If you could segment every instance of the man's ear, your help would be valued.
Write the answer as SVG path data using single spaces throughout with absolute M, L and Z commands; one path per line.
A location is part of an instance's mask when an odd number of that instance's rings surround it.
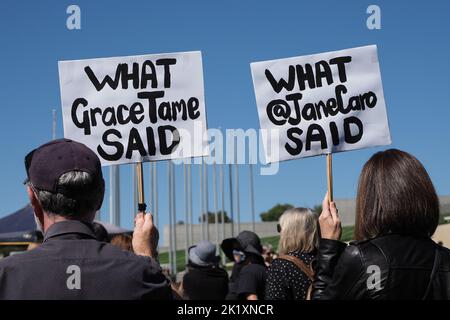
M 36 196 L 35 192 L 33 190 L 30 186 L 27 186 L 27 192 L 30 202 L 31 205 L 37 218 L 39 219 L 42 225 L 43 225 L 44 217 L 44 215 L 42 207 L 39 201 Z

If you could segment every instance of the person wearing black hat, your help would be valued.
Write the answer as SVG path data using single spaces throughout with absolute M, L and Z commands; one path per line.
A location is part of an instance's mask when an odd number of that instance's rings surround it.
M 228 300 L 244 299 L 251 300 L 264 299 L 266 268 L 262 254 L 262 246 L 259 237 L 254 233 L 250 231 L 243 231 L 235 238 L 229 238 L 222 241 L 221 248 L 229 260 L 234 261 L 234 265 L 230 279 L 229 292 L 226 298 Z
M 188 269 L 183 278 L 182 287 L 184 297 L 190 300 L 224 300 L 228 292 L 228 275 L 226 271 L 219 266 L 220 257 L 216 255 L 216 246 L 208 241 L 202 241 L 196 245 L 189 248 L 188 253 L 189 258 Z
M 135 254 L 121 250 L 110 244 L 98 241 L 92 222 L 103 201 L 104 191 L 104 182 L 100 161 L 96 154 L 83 144 L 67 139 L 58 139 L 43 145 L 28 154 L 25 159 L 27 193 L 33 208 L 37 225 L 44 233 L 43 243 L 36 249 L 0 260 L 0 299 L 168 299 L 172 297 L 168 280 L 162 273 L 159 263 L 153 258 L 155 243 L 149 244 L 157 238 L 157 231 L 153 224 L 151 215 L 141 213 L 136 216 L 134 234 Z

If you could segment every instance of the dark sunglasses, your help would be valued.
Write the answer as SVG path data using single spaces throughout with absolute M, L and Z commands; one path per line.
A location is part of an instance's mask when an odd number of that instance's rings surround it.
M 281 225 L 279 224 L 277 224 L 277 232 L 280 233 L 281 233 Z

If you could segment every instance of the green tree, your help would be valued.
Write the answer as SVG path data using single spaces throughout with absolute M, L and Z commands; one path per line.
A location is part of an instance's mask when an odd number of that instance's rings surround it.
M 207 217 L 208 224 L 215 223 L 215 213 L 213 212 L 209 212 L 208 210 Z M 228 217 L 226 210 L 224 213 L 224 217 L 225 223 L 229 223 L 232 221 L 230 217 Z M 222 210 L 218 211 L 218 222 L 221 223 L 222 223 Z M 204 221 L 205 221 L 206 217 L 204 213 L 200 219 L 199 217 L 199 222 Z
M 277 221 L 282 214 L 287 210 L 293 208 L 293 205 L 289 204 L 277 204 L 269 210 L 260 214 L 261 220 L 264 221 Z
M 313 208 L 313 211 L 317 213 L 319 215 L 321 214 L 322 210 L 322 206 L 321 204 L 317 204 L 319 205 L 315 205 Z

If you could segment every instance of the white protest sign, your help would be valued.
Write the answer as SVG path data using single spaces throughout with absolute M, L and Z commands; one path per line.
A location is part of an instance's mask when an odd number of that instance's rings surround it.
M 121 164 L 136 162 L 208 155 L 209 151 L 207 139 L 202 60 L 200 51 L 192 52 L 131 56 L 68 61 L 59 61 L 59 71 L 64 129 L 64 137 L 83 143 L 97 153 L 103 165 Z
M 252 63 L 251 68 L 266 159 L 267 163 L 285 160 L 390 144 L 391 142 L 377 54 L 376 45 L 290 58 Z

